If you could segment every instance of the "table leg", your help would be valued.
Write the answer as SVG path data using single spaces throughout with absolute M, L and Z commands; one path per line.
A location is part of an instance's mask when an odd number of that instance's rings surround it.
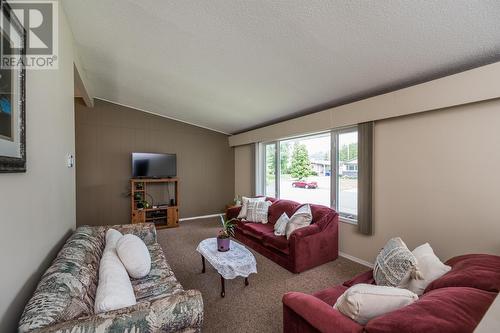
M 225 280 L 221 275 L 221 297 L 225 297 Z
M 202 263 L 202 273 L 205 273 L 205 257 L 204 259 L 203 255 L 201 255 Z
M 245 286 L 248 286 L 249 284 L 248 277 L 246 277 L 245 280 Z

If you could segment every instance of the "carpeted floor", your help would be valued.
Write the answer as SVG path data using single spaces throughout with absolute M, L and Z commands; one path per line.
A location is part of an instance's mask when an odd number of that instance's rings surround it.
M 310 293 L 338 284 L 369 268 L 340 257 L 335 261 L 299 274 L 292 273 L 252 250 L 256 258 L 258 273 L 249 277 L 250 286 L 244 287 L 244 278 L 238 278 L 226 281 L 226 298 L 220 298 L 220 277 L 215 270 L 208 262 L 205 275 L 201 273 L 202 264 L 200 255 L 196 251 L 196 247 L 201 240 L 216 236 L 220 224 L 216 218 L 181 222 L 180 228 L 162 230 L 158 232 L 158 240 L 164 250 L 167 259 L 184 289 L 197 289 L 202 292 L 204 303 L 204 332 L 216 332 L 220 333 L 229 332 L 282 332 L 282 307 L 281 298 L 284 293 L 290 291 L 298 291 Z

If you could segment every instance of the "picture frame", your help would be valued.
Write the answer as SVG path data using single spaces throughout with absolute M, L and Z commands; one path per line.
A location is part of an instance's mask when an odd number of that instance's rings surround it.
M 5 0 L 0 0 L 1 23 L 0 28 L 0 173 L 5 173 L 26 172 L 26 107 L 25 103 L 26 89 L 26 69 L 23 61 L 18 61 L 14 67 L 11 62 L 7 66 L 4 58 L 22 60 L 26 60 L 26 31 L 15 15 L 13 15 L 12 9 Z

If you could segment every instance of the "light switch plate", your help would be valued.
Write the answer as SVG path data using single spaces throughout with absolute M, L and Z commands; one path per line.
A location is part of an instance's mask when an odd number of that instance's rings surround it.
M 68 154 L 67 157 L 67 167 L 70 168 L 74 167 L 75 159 L 74 160 L 74 155 L 72 154 Z

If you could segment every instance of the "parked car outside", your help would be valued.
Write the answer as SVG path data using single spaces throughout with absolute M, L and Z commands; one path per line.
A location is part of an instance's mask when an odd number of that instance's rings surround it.
M 316 189 L 318 186 L 317 182 L 313 181 L 307 182 L 309 181 L 296 181 L 292 183 L 292 187 L 310 189 Z

